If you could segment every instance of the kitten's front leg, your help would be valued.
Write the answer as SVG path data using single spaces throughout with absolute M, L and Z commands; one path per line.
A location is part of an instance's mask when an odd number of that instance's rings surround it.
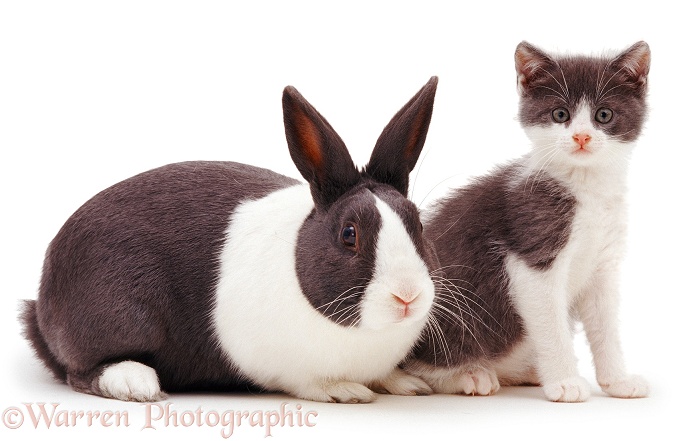
M 510 294 L 518 312 L 523 320 L 526 334 L 532 341 L 536 354 L 536 368 L 546 396 L 550 401 L 575 402 L 585 401 L 590 396 L 590 388 L 586 380 L 579 376 L 573 346 L 573 337 L 569 325 L 569 298 L 567 286 L 568 272 L 563 262 L 555 262 L 551 269 L 539 270 L 530 267 L 521 259 L 514 255 L 507 257 L 506 269 L 510 279 Z
M 627 398 L 634 398 L 647 397 L 649 388 L 648 383 L 642 377 L 626 374 L 624 359 L 621 347 L 617 320 L 618 314 L 619 293 L 616 268 L 606 267 L 596 274 L 589 289 L 582 294 L 578 304 L 578 311 L 590 344 L 596 370 L 596 378 L 603 391 L 614 397 Z

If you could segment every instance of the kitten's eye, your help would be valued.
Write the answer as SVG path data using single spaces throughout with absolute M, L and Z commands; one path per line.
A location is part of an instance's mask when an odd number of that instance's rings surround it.
M 555 122 L 559 123 L 563 123 L 569 120 L 570 116 L 568 110 L 564 108 L 556 108 L 552 113 L 553 118 Z
M 609 122 L 612 118 L 613 117 L 613 113 L 610 109 L 606 108 L 601 108 L 597 110 L 595 117 L 596 121 L 601 122 L 599 123 L 605 124 Z
M 341 238 L 343 245 L 356 251 L 358 245 L 357 238 L 357 233 L 355 225 L 349 223 L 344 226 L 341 233 Z

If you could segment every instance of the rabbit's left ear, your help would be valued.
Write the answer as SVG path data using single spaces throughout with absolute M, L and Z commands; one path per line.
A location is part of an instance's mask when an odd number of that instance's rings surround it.
M 291 157 L 302 175 L 310 184 L 313 199 L 316 205 L 322 207 L 328 207 L 348 190 L 357 184 L 360 179 L 360 175 L 343 141 L 331 126 L 307 100 L 292 86 L 288 86 L 284 90 L 282 98 L 286 136 Z
M 368 164 L 365 168 L 365 172 L 376 181 L 393 186 L 406 197 L 409 184 L 409 174 L 415 166 L 424 145 L 432 114 L 438 79 L 435 75 L 420 90 L 392 119 L 387 125 L 378 139 Z

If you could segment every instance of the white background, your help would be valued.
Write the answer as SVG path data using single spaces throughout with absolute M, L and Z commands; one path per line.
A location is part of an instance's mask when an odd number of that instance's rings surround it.
M 622 331 L 629 368 L 649 378 L 653 394 L 644 400 L 619 400 L 604 396 L 595 384 L 590 400 L 582 404 L 547 403 L 538 388 L 505 388 L 495 397 L 442 396 L 411 398 L 381 396 L 376 403 L 361 406 L 317 404 L 280 396 L 208 395 L 173 395 L 169 400 L 177 410 L 276 410 L 284 400 L 318 412 L 317 427 L 274 430 L 276 440 L 297 437 L 324 439 L 389 435 L 394 439 L 429 439 L 429 432 L 460 439 L 564 439 L 670 435 L 685 431 L 694 437 L 695 258 L 694 197 L 695 123 L 695 30 L 692 15 L 678 3 L 525 1 L 510 5 L 479 2 L 465 6 L 431 0 L 427 2 L 244 2 L 121 1 L 117 2 L 0 2 L 0 291 L 0 326 L 3 361 L 0 370 L 0 411 L 23 403 L 56 402 L 66 411 L 129 411 L 131 427 L 104 429 L 96 426 L 34 430 L 28 421 L 16 431 L 0 426 L 1 439 L 46 436 L 59 439 L 196 436 L 219 437 L 218 428 L 164 428 L 140 430 L 145 414 L 142 406 L 77 394 L 52 380 L 20 337 L 16 318 L 19 299 L 35 298 L 45 248 L 67 217 L 93 194 L 118 181 L 158 165 L 185 160 L 232 160 L 266 167 L 299 178 L 286 150 L 280 99 L 283 87 L 292 83 L 325 116 L 344 139 L 357 164 L 364 165 L 386 121 L 434 74 L 440 77 L 431 128 L 417 173 L 412 174 L 413 200 L 424 207 L 449 188 L 527 151 L 528 143 L 515 118 L 517 109 L 513 55 L 516 45 L 523 39 L 549 50 L 591 53 L 623 48 L 643 38 L 652 48 L 650 116 L 633 157 L 630 176 L 630 236 L 622 289 Z M 593 370 L 584 339 L 579 336 L 577 347 L 581 372 L 592 382 Z M 264 431 L 255 427 L 232 437 L 261 439 Z

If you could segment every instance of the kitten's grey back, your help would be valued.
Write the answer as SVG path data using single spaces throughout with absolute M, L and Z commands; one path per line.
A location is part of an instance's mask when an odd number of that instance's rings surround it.
M 524 165 L 519 161 L 496 169 L 493 173 L 476 179 L 472 184 L 456 190 L 433 208 L 433 215 L 425 223 L 424 230 L 426 237 L 434 242 L 446 281 L 441 282 L 436 302 L 456 313 L 464 322 L 464 327 L 456 320 L 445 318 L 439 321 L 443 331 L 449 337 L 447 350 L 438 340 L 425 339 L 415 353 L 417 358 L 442 367 L 474 361 L 482 357 L 493 358 L 506 354 L 510 347 L 520 340 L 523 331 L 521 321 L 514 309 L 508 294 L 508 278 L 504 266 L 505 256 L 511 252 L 518 253 L 530 266 L 540 269 L 547 269 L 568 239 L 575 203 L 574 197 L 559 183 L 542 175 L 532 184 L 523 178 Z M 437 308 L 433 311 L 442 317 L 444 313 Z

